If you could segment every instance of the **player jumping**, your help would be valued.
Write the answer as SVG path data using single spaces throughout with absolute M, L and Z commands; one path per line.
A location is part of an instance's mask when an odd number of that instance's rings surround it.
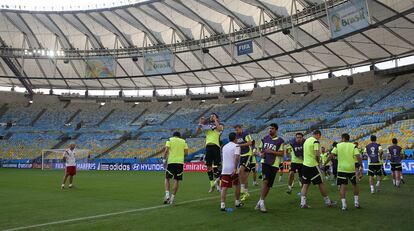
M 200 133 L 203 129 L 205 131 L 206 139 L 205 156 L 205 160 L 207 168 L 207 172 L 210 183 L 210 187 L 209 192 L 212 192 L 216 186 L 218 189 L 218 183 L 220 175 L 219 167 L 221 167 L 220 140 L 220 136 L 224 129 L 223 125 L 220 124 L 218 114 L 212 113 L 208 122 L 205 118 L 200 118 L 199 124 L 197 128 L 196 133 Z M 215 168 L 212 167 L 215 166 Z

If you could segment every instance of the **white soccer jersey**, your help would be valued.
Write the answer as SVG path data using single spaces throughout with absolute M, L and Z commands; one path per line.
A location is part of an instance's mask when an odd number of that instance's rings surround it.
M 240 157 L 240 148 L 238 144 L 232 142 L 228 142 L 222 149 L 223 156 L 222 167 L 222 175 L 228 175 L 232 174 L 234 170 L 237 166 L 235 166 L 235 159 L 238 154 Z
M 66 159 L 65 165 L 68 167 L 69 166 L 76 166 L 75 154 L 75 150 L 72 150 L 68 149 L 64 151 L 64 156 Z

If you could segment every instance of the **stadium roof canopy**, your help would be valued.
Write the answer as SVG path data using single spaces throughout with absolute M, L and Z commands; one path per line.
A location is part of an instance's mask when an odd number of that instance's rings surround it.
M 15 1 L 11 4 L 0 3 L 0 86 L 20 86 L 28 88 L 69 89 L 152 89 L 196 87 L 248 83 L 310 75 L 370 64 L 381 61 L 414 55 L 414 2 L 405 0 L 367 0 L 371 18 L 371 26 L 332 40 L 325 10 L 348 1 L 346 0 L 323 0 L 181 0 L 131 1 L 123 0 L 83 6 L 70 5 L 58 6 L 26 6 Z M 161 75 L 144 75 L 144 55 L 168 50 L 174 53 L 174 72 Z M 116 77 L 88 77 L 86 73 L 87 60 L 105 57 L 115 60 L 114 71 Z M 235 55 L 234 43 L 252 40 L 254 48 L 252 53 L 240 56 Z

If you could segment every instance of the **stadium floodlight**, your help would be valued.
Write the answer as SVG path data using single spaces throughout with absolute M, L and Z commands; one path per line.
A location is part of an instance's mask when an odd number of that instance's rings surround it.
M 105 102 L 100 102 L 100 106 L 104 106 L 105 104 Z
M 171 105 L 173 103 L 170 101 L 169 100 L 168 105 Z
M 237 101 L 238 101 L 241 99 L 239 98 L 234 99 Z
M 138 105 L 140 104 L 140 102 L 136 102 L 133 104 Z
M 29 104 L 33 104 L 33 100 L 29 100 Z
M 202 103 L 206 103 L 205 102 L 204 98 L 203 100 L 201 100 Z

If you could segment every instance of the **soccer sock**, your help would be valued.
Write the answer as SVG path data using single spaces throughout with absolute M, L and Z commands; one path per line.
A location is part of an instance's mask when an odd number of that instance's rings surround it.
M 359 196 L 358 195 L 354 195 L 354 203 L 355 205 L 359 205 Z
M 215 184 L 215 181 L 214 180 L 210 180 L 210 187 L 213 188 Z
M 344 198 L 341 199 L 342 204 L 342 208 L 347 208 L 346 201 L 346 199 Z
M 397 180 L 396 183 L 397 188 L 400 184 L 400 180 Z
M 374 186 L 372 185 L 370 185 L 371 192 L 374 192 Z
M 223 202 L 221 202 L 221 207 L 222 209 L 225 208 L 225 203 Z
M 396 180 L 394 178 L 393 180 L 393 184 L 395 187 L 396 183 Z
M 174 202 L 175 196 L 173 193 L 170 198 L 171 203 L 173 200 Z
M 290 185 L 288 185 L 288 189 L 291 190 L 292 190 L 292 186 Z
M 380 187 L 380 183 L 382 183 L 378 180 L 376 184 L 376 187 Z
M 325 204 L 330 204 L 331 202 L 330 198 L 327 196 L 325 197 L 323 197 Z
M 246 192 L 245 184 L 241 184 L 241 191 L 242 193 Z
M 239 200 L 235 200 L 235 206 L 239 206 L 241 203 L 241 201 Z
M 264 200 L 262 199 L 260 199 L 258 203 L 260 204 L 258 205 L 262 205 L 260 206 L 264 205 Z
M 306 205 L 306 197 L 305 196 L 301 196 L 301 205 Z
M 170 192 L 168 191 L 165 192 L 165 197 L 168 198 L 170 197 Z

